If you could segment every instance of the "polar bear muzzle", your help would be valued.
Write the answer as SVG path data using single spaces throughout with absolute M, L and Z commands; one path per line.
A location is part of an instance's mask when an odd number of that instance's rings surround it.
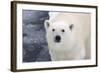
M 61 41 L 61 36 L 57 35 L 55 37 L 55 41 L 56 43 L 60 43 Z

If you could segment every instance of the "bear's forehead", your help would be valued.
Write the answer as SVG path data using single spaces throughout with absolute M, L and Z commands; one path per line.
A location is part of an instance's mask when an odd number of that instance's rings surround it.
M 69 24 L 67 22 L 63 21 L 55 21 L 57 22 L 53 22 L 52 25 L 54 27 L 65 28 L 69 26 Z

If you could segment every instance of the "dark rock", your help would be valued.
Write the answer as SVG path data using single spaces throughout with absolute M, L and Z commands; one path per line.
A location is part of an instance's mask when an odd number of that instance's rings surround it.
M 23 10 L 22 14 L 23 16 L 23 62 L 34 62 L 39 61 L 37 62 L 44 61 L 51 61 L 50 55 L 49 54 L 47 42 L 45 36 L 46 32 L 45 34 L 44 24 L 44 20 L 47 19 L 49 19 L 48 12 L 46 11 L 41 11 L 27 10 Z

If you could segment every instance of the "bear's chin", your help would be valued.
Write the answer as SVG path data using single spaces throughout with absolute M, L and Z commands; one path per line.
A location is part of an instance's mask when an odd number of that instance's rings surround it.
M 56 41 L 55 39 L 54 43 L 58 43 L 57 44 L 62 42 L 60 41 Z

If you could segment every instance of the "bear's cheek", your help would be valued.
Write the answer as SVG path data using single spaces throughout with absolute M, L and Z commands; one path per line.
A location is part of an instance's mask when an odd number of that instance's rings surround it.
M 48 38 L 53 39 L 55 34 L 50 30 L 49 29 L 46 33 Z
M 71 35 L 70 32 L 66 31 L 60 34 L 63 40 L 68 39 L 69 39 L 70 35 Z

